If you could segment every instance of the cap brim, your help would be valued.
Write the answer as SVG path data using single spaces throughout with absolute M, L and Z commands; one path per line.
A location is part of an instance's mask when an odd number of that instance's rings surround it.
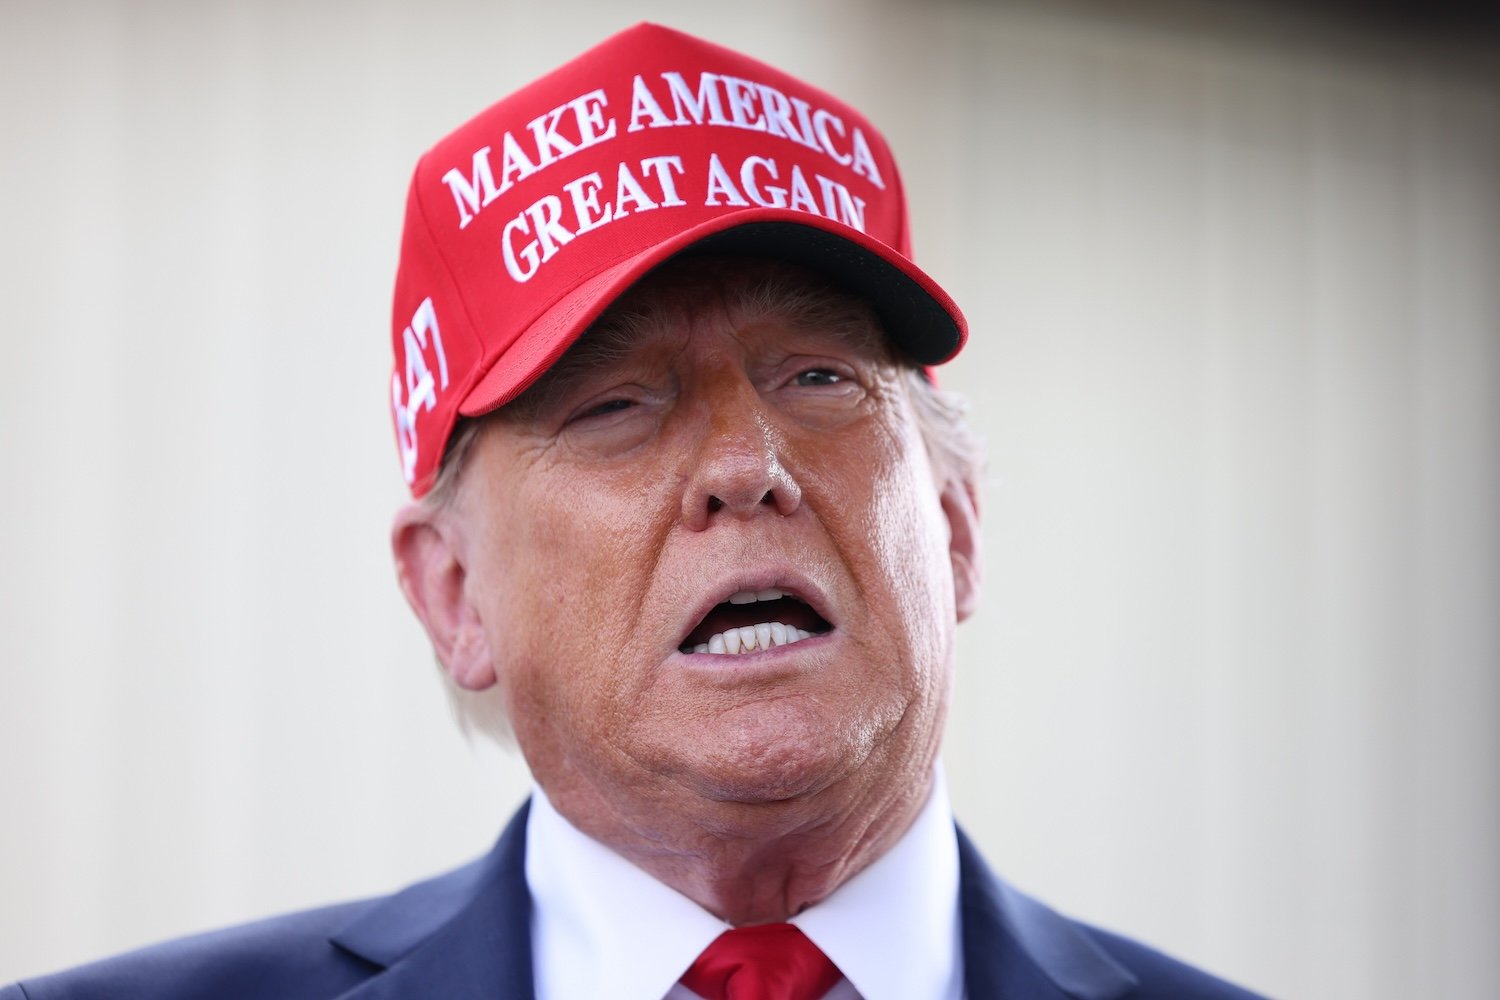
M 763 255 L 805 266 L 871 303 L 893 342 L 918 365 L 934 365 L 947 361 L 959 351 L 967 336 L 966 322 L 958 307 L 933 279 L 900 254 L 879 241 L 827 219 L 790 210 L 758 209 L 717 218 L 685 231 L 598 272 L 546 309 L 492 365 L 467 394 L 458 409 L 464 416 L 478 416 L 513 400 L 553 365 L 607 307 L 652 269 L 679 254 L 714 252 Z

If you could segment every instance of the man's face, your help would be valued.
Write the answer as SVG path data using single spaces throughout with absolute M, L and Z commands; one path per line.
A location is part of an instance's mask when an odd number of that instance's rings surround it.
M 548 795 L 582 827 L 601 811 L 619 816 L 693 807 L 734 824 L 747 807 L 818 799 L 850 804 L 925 787 L 945 717 L 956 616 L 949 519 L 915 419 L 908 381 L 867 309 L 797 270 L 754 261 L 700 261 L 659 272 L 632 291 L 603 324 L 522 398 L 487 420 L 469 455 L 450 513 L 477 638 L 503 691 L 519 745 Z

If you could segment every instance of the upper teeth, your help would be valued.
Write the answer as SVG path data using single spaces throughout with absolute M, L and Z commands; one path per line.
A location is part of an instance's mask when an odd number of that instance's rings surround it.
M 766 589 L 755 591 L 742 591 L 731 595 L 728 599 L 729 603 L 737 605 L 752 603 L 759 601 L 769 601 L 781 599 L 787 595 L 783 592 L 775 589 Z
M 690 652 L 734 655 L 793 643 L 812 637 L 813 633 L 779 622 L 772 622 L 729 629 L 711 636 L 708 642 L 696 644 Z

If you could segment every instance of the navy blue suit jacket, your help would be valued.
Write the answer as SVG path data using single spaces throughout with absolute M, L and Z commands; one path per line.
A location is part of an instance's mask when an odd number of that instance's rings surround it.
M 523 806 L 486 858 L 386 898 L 327 907 L 173 941 L 61 973 L 0 988 L 0 1000 L 351 1000 L 533 1000 L 529 897 L 524 875 L 526 812 Z M 960 831 L 961 910 L 967 1000 L 1254 1000 L 1252 995 L 1129 940 L 1070 921 L 996 879 L 969 840 Z

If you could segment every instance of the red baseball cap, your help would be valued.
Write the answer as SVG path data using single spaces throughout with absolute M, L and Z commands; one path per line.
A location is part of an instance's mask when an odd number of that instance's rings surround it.
M 414 497 L 430 490 L 457 417 L 482 415 L 514 399 L 552 365 L 614 299 L 655 266 L 689 248 L 764 255 L 807 266 L 870 301 L 898 348 L 921 365 L 939 364 L 955 355 L 966 339 L 966 320 L 948 295 L 912 262 L 906 204 L 894 159 L 885 140 L 859 112 L 832 96 L 759 61 L 666 27 L 644 23 L 625 30 L 487 109 L 439 142 L 418 162 L 409 191 L 393 307 L 392 407 L 403 472 Z

